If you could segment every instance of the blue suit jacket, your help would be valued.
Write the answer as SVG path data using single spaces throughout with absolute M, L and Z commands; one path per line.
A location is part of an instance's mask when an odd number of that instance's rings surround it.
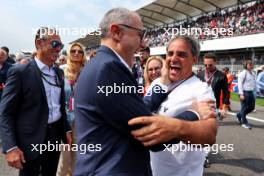
M 134 93 L 129 93 L 128 89 L 137 87 L 137 83 L 131 72 L 121 62 L 112 50 L 105 46 L 101 46 L 98 51 L 96 56 L 90 63 L 86 65 L 81 74 L 77 83 L 75 99 L 75 115 L 78 146 L 99 145 L 101 150 L 95 147 L 85 151 L 79 151 L 77 155 L 77 164 L 75 170 L 75 176 L 90 176 L 94 175 L 99 176 L 151 176 L 151 172 L 149 151 L 141 143 L 134 139 L 131 133 L 132 127 L 128 126 L 128 121 L 133 118 L 139 116 L 147 116 L 151 115 L 150 107 L 155 109 L 158 103 L 154 103 L 150 106 L 145 105 L 140 94 Z M 111 88 L 105 86 L 111 86 L 113 90 L 116 86 L 116 92 L 118 92 L 117 86 L 123 86 L 123 93 L 115 93 L 106 94 Z M 156 98 L 152 96 L 152 101 Z M 126 87 L 127 93 L 124 92 Z
M 26 160 L 33 160 L 39 155 L 38 151 L 33 150 L 32 144 L 41 144 L 45 141 L 49 112 L 45 89 L 41 76 L 40 71 L 34 59 L 32 61 L 24 65 L 19 64 L 14 66 L 9 69 L 5 88 L 4 88 L 0 105 L 0 129 L 2 134 L 3 144 L 3 152 L 5 153 L 14 146 L 18 146 L 24 153 Z M 61 81 L 62 81 L 60 102 L 61 108 L 60 108 L 62 116 L 58 122 L 60 130 L 60 136 L 63 141 L 66 142 L 66 132 L 72 129 L 67 121 L 65 109 L 65 99 L 63 75 L 63 71 L 57 68 L 54 68 L 56 73 Z

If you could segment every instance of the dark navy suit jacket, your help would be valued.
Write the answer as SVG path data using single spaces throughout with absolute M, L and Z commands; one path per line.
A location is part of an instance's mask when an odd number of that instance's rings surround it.
M 85 152 L 79 151 L 77 155 L 77 164 L 75 170 L 75 176 L 82 176 L 151 176 L 150 158 L 148 149 L 143 146 L 139 141 L 135 140 L 131 134 L 132 127 L 128 126 L 128 121 L 133 118 L 140 116 L 147 116 L 151 115 L 150 109 L 158 106 L 154 103 L 150 106 L 145 105 L 141 95 L 136 93 L 129 93 L 128 89 L 133 89 L 137 87 L 137 82 L 127 67 L 123 64 L 112 50 L 105 46 L 101 46 L 98 51 L 96 57 L 92 59 L 90 63 L 86 65 L 81 74 L 77 83 L 75 99 L 75 115 L 78 146 L 91 145 L 101 145 L 101 150 L 91 149 Z M 107 89 L 110 93 L 110 88 L 113 92 L 116 86 L 116 93 L 106 94 Z M 123 87 L 123 92 L 118 93 L 117 86 Z M 128 91 L 125 93 L 125 88 Z
M 40 71 L 35 60 L 34 60 L 29 63 L 24 65 L 20 64 L 14 66 L 9 69 L 6 84 L 4 89 L 0 106 L 0 129 L 2 134 L 3 144 L 3 152 L 6 153 L 10 149 L 16 146 L 23 150 L 26 160 L 25 161 L 34 159 L 39 155 L 38 151 L 33 150 L 32 144 L 42 144 L 46 136 L 46 132 L 48 123 L 48 118 L 49 112 L 44 85 L 41 78 Z M 64 89 L 63 72 L 58 68 L 54 68 L 55 71 L 62 83 L 61 88 L 62 88 L 60 100 L 61 108 L 60 108 L 62 116 L 59 121 L 60 135 L 61 139 L 66 143 L 66 132 L 72 129 L 67 121 L 67 118 L 65 110 L 65 96 Z

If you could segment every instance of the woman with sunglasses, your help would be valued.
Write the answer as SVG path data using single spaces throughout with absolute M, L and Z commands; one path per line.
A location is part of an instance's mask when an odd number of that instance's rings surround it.
M 66 106 L 68 118 L 68 120 L 72 126 L 73 134 L 74 136 L 74 130 L 75 132 L 74 125 L 74 92 L 76 85 L 77 80 L 80 73 L 86 62 L 86 57 L 84 47 L 79 43 L 73 43 L 69 48 L 67 52 L 67 63 L 66 67 L 64 71 L 65 75 L 65 86 L 66 102 Z M 74 164 L 75 160 L 75 152 L 71 151 L 62 151 L 61 154 L 60 162 L 58 166 L 58 170 L 57 175 L 62 176 L 69 175 L 69 176 L 73 175 Z
M 144 93 L 145 93 L 150 85 L 153 81 L 161 76 L 161 70 L 163 66 L 163 59 L 159 56 L 151 56 L 153 57 L 149 57 L 146 63 L 145 69 L 144 70 L 144 74 L 145 86 Z

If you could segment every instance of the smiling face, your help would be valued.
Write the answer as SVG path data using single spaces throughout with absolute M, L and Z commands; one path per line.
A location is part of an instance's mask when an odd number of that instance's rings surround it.
M 61 50 L 63 47 L 60 37 L 60 36 L 55 33 L 53 33 L 45 35 L 45 37 L 38 39 L 37 38 L 36 45 L 38 54 L 39 52 L 39 57 L 41 57 L 41 58 L 46 64 L 51 65 L 56 61 L 59 56 L 59 54 Z
M 84 52 L 80 46 L 78 45 L 73 45 L 73 46 L 70 51 L 71 56 L 71 60 L 74 62 L 81 62 L 84 54 Z
M 183 39 L 180 39 L 180 38 L 175 40 L 169 45 L 166 58 L 166 65 L 169 70 L 169 79 L 173 82 L 186 79 L 190 77 L 192 74 L 192 68 L 193 64 L 195 64 L 197 60 L 197 57 L 193 56 L 191 52 L 191 45 Z
M 147 68 L 148 74 L 148 76 L 150 80 L 151 81 L 155 80 L 155 79 L 160 77 L 161 76 L 161 72 L 162 64 L 159 60 L 155 59 L 154 59 L 150 61 L 149 60 Z

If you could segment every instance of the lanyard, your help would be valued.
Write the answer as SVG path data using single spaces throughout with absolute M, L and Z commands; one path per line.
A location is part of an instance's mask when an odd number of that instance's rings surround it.
M 205 70 L 205 80 L 209 86 L 210 84 L 211 86 L 213 78 L 215 73 L 216 73 L 217 69 L 209 76 L 207 72 Z
M 169 84 L 168 87 L 168 91 L 166 97 L 167 99 L 168 97 L 168 95 L 176 88 L 189 79 L 195 74 L 193 72 L 187 79 L 181 80 L 174 83 Z M 162 107 L 162 103 L 161 103 L 157 111 L 155 112 L 159 112 L 160 111 Z M 165 108 L 164 111 L 164 112 L 168 110 L 168 108 L 163 107 Z
M 194 75 L 192 72 L 191 76 L 186 79 L 178 81 L 174 83 L 169 84 L 168 87 L 168 94 L 172 92 L 173 90 L 179 86 L 184 82 L 192 77 Z

